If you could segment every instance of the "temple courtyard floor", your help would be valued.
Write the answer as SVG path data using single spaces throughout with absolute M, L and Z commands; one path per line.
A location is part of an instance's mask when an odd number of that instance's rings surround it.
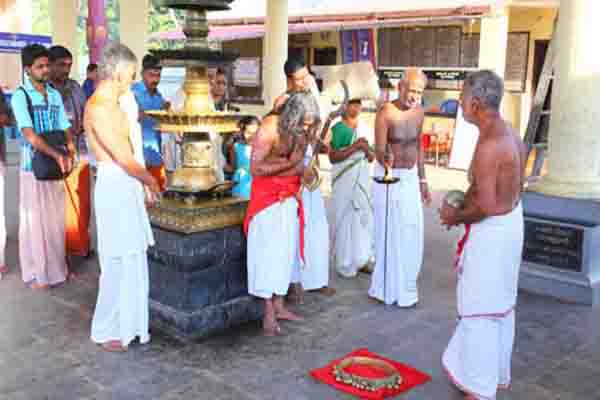
M 432 376 L 431 381 L 403 395 L 398 399 L 443 400 L 462 399 L 461 395 L 448 383 L 439 361 L 456 324 L 454 278 L 451 266 L 454 244 L 460 232 L 442 230 L 438 225 L 436 210 L 444 190 L 466 186 L 463 172 L 429 169 L 429 176 L 435 189 L 434 205 L 426 210 L 425 259 L 419 282 L 420 302 L 415 309 L 406 310 L 375 304 L 366 298 L 371 276 L 363 274 L 352 280 L 340 279 L 332 272 L 332 285 L 338 292 L 333 298 L 308 293 L 305 305 L 294 309 L 306 318 L 306 322 L 283 324 L 284 335 L 276 338 L 263 337 L 258 323 L 238 327 L 218 336 L 198 342 L 182 343 L 154 331 L 149 345 L 132 345 L 126 354 L 106 354 L 89 340 L 90 324 L 97 294 L 98 268 L 97 259 L 74 260 L 79 279 L 46 292 L 27 290 L 19 278 L 16 235 L 9 230 L 8 259 L 11 271 L 0 283 L 0 400 L 134 400 L 190 400 L 347 399 L 351 398 L 313 380 L 307 372 L 362 346 L 416 368 Z M 600 311 L 587 306 L 565 304 L 553 299 L 521 292 L 518 301 L 512 389 L 498 394 L 498 399 L 549 400 L 600 399 L 600 387 L 597 380 L 600 369 Z M 17 188 L 14 171 L 9 175 L 7 193 Z M 6 212 L 14 219 L 16 203 L 9 199 Z

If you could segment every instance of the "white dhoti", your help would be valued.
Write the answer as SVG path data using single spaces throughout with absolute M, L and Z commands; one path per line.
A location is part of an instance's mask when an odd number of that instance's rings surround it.
M 269 300 L 274 295 L 283 296 L 287 294 L 294 268 L 297 268 L 297 251 L 299 236 L 298 202 L 295 198 L 291 197 L 281 202 L 276 203 L 264 209 L 254 216 L 249 225 L 247 239 L 248 290 L 251 295 Z
M 91 339 L 98 344 L 110 341 L 120 341 L 123 346 L 128 345 L 136 336 L 140 338 L 140 342 L 145 343 L 149 341 L 148 321 L 148 297 L 149 291 L 148 268 L 146 251 L 154 242 L 150 225 L 144 202 L 144 190 L 141 183 L 127 174 L 118 166 L 111 162 L 99 162 L 94 197 L 98 242 L 98 249 L 101 271 L 97 303 L 92 322 Z
M 292 270 L 292 283 L 301 282 L 304 290 L 317 290 L 328 286 L 329 282 L 329 229 L 324 201 L 320 188 L 312 192 L 303 187 L 302 196 L 304 211 L 305 226 L 304 231 L 304 266 L 300 261 L 299 245 L 297 251 L 298 257 L 297 267 Z
M 363 153 L 355 153 L 345 161 L 333 164 L 332 169 L 332 207 L 334 211 L 334 239 L 335 259 L 334 264 L 338 273 L 345 277 L 354 277 L 374 256 L 374 239 L 373 206 L 371 200 L 369 168 L 368 163 Z
M 369 291 L 369 295 L 388 304 L 395 304 L 402 307 L 410 307 L 418 302 L 417 280 L 422 265 L 424 232 L 423 227 L 423 210 L 417 170 L 416 166 L 411 169 L 393 169 L 393 176 L 400 178 L 399 182 L 388 186 L 381 184 L 373 183 L 373 195 L 375 214 L 376 264 Z M 387 249 L 385 245 L 386 190 L 389 190 Z M 384 176 L 384 168 L 378 163 L 374 171 L 375 176 Z M 384 278 L 384 265 L 387 251 L 387 273 Z
M 480 222 L 472 225 L 458 262 L 457 305 L 460 321 L 452 338 L 443 356 L 443 365 L 453 382 L 464 391 L 482 399 L 494 399 L 498 387 L 507 387 L 510 383 L 510 367 L 513 348 L 515 325 L 515 313 L 514 308 L 516 303 L 524 233 L 522 207 L 520 203 L 515 209 L 506 215 L 487 218 Z

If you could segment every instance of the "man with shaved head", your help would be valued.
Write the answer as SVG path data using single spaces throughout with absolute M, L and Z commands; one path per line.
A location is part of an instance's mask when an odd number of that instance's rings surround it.
M 418 302 L 417 279 L 421 268 L 423 253 L 423 214 L 422 203 L 429 204 L 431 200 L 426 180 L 421 143 L 421 133 L 424 117 L 424 112 L 421 106 L 422 96 L 427 83 L 427 77 L 419 70 L 411 69 L 406 71 L 405 77 L 398 85 L 399 96 L 395 101 L 384 104 L 376 115 L 375 130 L 376 159 L 375 176 L 383 176 L 387 167 L 393 176 L 400 178 L 399 182 L 389 187 L 389 205 L 386 201 L 386 186 L 377 184 L 373 185 L 373 200 L 375 212 L 376 264 L 372 278 L 369 296 L 386 304 L 396 304 L 400 307 L 412 307 Z M 387 243 L 386 247 L 386 213 L 388 216 Z M 387 257 L 387 268 L 383 265 Z

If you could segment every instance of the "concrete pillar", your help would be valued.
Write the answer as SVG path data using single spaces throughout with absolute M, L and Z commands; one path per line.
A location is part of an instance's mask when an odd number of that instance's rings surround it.
M 506 55 L 508 42 L 509 22 L 509 10 L 504 7 L 500 7 L 494 9 L 490 15 L 482 18 L 481 23 L 479 65 L 479 69 L 489 69 L 495 71 L 500 77 L 504 78 L 506 66 Z M 501 112 L 505 119 L 514 120 L 514 99 L 511 93 L 505 92 L 501 107 Z
M 286 81 L 283 70 L 283 67 L 288 55 L 288 0 L 267 0 L 267 8 L 265 24 L 265 36 L 263 42 L 263 98 L 265 102 L 265 109 L 271 110 L 275 98 L 286 91 Z
M 78 80 L 78 76 L 79 68 L 78 64 L 79 58 L 79 47 L 77 31 L 77 21 L 79 14 L 79 0 L 63 0 L 61 1 L 49 1 L 48 4 L 51 21 L 52 35 L 53 44 L 66 47 L 73 54 L 73 66 L 71 72 L 73 78 Z
M 105 0 L 88 0 L 88 14 L 86 28 L 86 38 L 90 56 L 90 63 L 98 63 L 103 49 L 108 38 L 108 30 L 106 17 Z
M 140 65 L 143 57 L 146 53 L 146 45 L 148 26 L 148 17 L 149 7 L 148 0 L 120 0 L 119 4 L 120 12 L 120 42 L 130 48 L 137 57 Z
M 500 77 L 504 77 L 506 62 L 506 53 L 508 41 L 508 35 L 509 23 L 508 10 L 505 8 L 497 8 L 488 16 L 482 18 L 481 23 L 479 65 L 479 69 L 490 69 L 495 71 Z
M 600 113 L 597 108 L 600 103 L 600 55 L 594 40 L 600 33 L 597 17 L 600 13 L 600 2 L 588 0 L 571 0 L 561 2 L 557 31 L 554 36 L 557 49 L 549 137 L 548 174 L 532 189 L 544 194 L 576 198 L 600 199 L 600 136 L 597 131 L 600 124 Z

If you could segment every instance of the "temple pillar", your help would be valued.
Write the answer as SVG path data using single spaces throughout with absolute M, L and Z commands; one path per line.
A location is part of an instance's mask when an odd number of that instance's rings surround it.
M 147 52 L 146 47 L 148 24 L 148 17 L 149 7 L 148 0 L 121 0 L 119 4 L 120 12 L 120 42 L 130 48 L 134 53 L 138 59 L 138 64 L 141 65 L 142 59 Z
M 549 137 L 548 174 L 532 189 L 537 192 L 550 195 L 575 198 L 600 199 L 600 137 L 597 131 L 600 124 L 600 114 L 597 109 L 600 99 L 600 53 L 596 49 L 594 39 L 600 32 L 597 16 L 600 15 L 600 2 L 584 0 L 573 0 L 561 3 L 560 14 L 554 39 L 557 51 L 555 57 L 555 78 L 553 84 Z
M 509 22 L 509 10 L 505 7 L 496 8 L 487 16 L 481 19 L 480 47 L 479 58 L 479 68 L 492 70 L 497 73 L 500 77 L 504 78 L 506 66 L 506 55 L 508 42 Z M 509 93 L 505 93 L 504 99 L 501 106 L 502 114 L 507 118 L 510 114 L 510 102 Z
M 77 25 L 79 13 L 79 0 L 64 0 L 60 1 L 48 1 L 49 12 L 51 20 L 52 36 L 53 45 L 61 45 L 68 49 L 73 54 L 73 65 L 71 73 L 74 78 L 78 80 L 79 76 L 79 68 L 78 64 L 79 58 L 79 48 L 77 30 Z
M 481 19 L 480 47 L 479 56 L 479 68 L 492 70 L 497 73 L 500 77 L 504 77 L 506 64 L 506 53 L 508 41 L 509 20 L 507 8 L 497 8 L 489 15 Z
M 265 34 L 263 42 L 263 98 L 265 102 L 265 109 L 271 110 L 274 101 L 277 97 L 286 91 L 286 81 L 283 70 L 284 64 L 287 58 L 288 52 L 288 0 L 267 0 L 267 9 L 265 23 Z
M 600 31 L 596 16 L 600 14 L 600 2 L 588 0 L 571 0 L 561 2 L 557 28 L 553 38 L 556 49 L 549 138 L 548 174 L 536 184 L 530 186 L 523 196 L 525 223 L 525 239 L 519 287 L 526 290 L 559 298 L 571 302 L 577 302 L 596 306 L 600 305 L 600 201 L 600 138 L 596 132 L 600 122 L 600 115 L 596 108 L 600 101 L 600 54 L 596 49 L 595 39 Z

